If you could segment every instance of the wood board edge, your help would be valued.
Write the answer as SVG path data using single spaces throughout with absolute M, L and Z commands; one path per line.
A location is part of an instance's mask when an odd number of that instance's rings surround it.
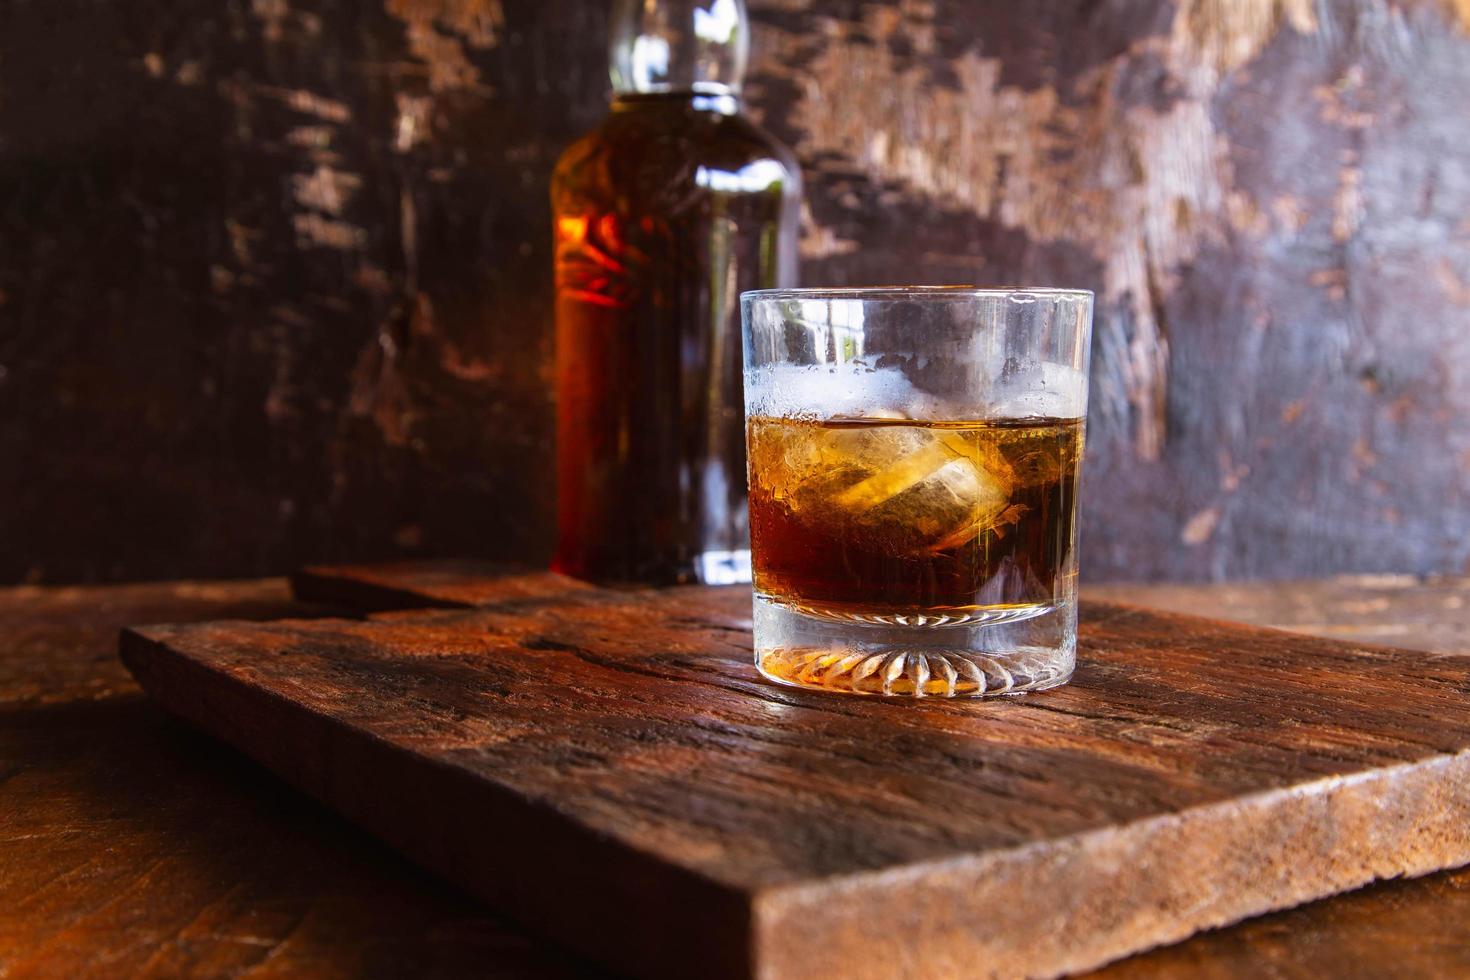
M 826 976 L 854 978 L 1053 977 L 1084 971 L 1206 931 L 1392 878 L 1415 877 L 1470 864 L 1470 749 L 1256 794 L 1021 848 L 766 890 L 756 897 L 753 938 L 757 974 L 766 980 Z M 1117 888 L 1108 868 L 1130 868 L 1132 887 Z M 1148 868 L 1139 888 L 1138 868 Z
M 333 721 L 283 697 L 249 685 L 167 646 L 168 635 L 191 627 L 160 626 L 124 629 L 119 640 L 120 659 L 145 691 L 158 703 L 204 732 L 227 743 L 425 867 L 460 886 L 523 925 L 599 961 L 639 976 L 683 978 L 694 961 L 711 980 L 743 980 L 752 976 L 750 934 L 751 896 L 598 834 L 555 810 L 449 765 L 422 758 L 370 734 Z M 420 808 L 401 811 L 383 805 L 383 798 L 451 800 L 436 814 Z M 376 772 L 371 789 L 359 779 L 336 779 L 333 772 Z M 484 847 L 491 834 L 505 843 Z
M 335 566 L 306 566 L 290 573 L 289 583 L 292 596 L 301 601 L 343 606 L 362 612 L 375 612 L 416 609 L 464 609 L 475 608 L 470 604 L 433 596 L 421 591 L 392 584 L 363 575 L 346 574 L 342 568 Z

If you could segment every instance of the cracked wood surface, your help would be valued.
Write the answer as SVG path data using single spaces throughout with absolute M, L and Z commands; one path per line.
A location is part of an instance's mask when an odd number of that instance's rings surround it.
M 309 560 L 466 553 L 540 563 L 551 541 L 549 172 L 559 152 L 605 111 L 605 4 L 565 0 L 279 0 L 213 5 L 57 0 L 6 5 L 0 30 L 15 42 L 0 64 L 0 184 L 11 192 L 0 222 L 0 541 L 0 580 L 64 581 L 276 572 Z M 1470 167 L 1460 149 L 1470 137 L 1470 16 L 1463 0 L 1036 0 L 1018 6 L 935 0 L 753 0 L 752 109 L 799 154 L 808 186 L 802 273 L 807 284 L 1033 282 L 1092 287 L 1099 295 L 1088 466 L 1082 508 L 1085 572 L 1095 580 L 1276 578 L 1355 571 L 1464 573 L 1470 556 Z M 80 36 L 109 38 L 105 50 L 74 55 Z
M 293 975 L 559 978 L 598 973 L 495 918 L 219 744 L 202 738 L 143 697 L 114 656 L 117 628 L 137 622 L 304 616 L 314 609 L 291 601 L 283 582 L 269 581 L 0 590 L 0 754 L 7 775 L 0 798 L 0 970 L 6 977 L 259 977 Z M 1374 886 L 1216 931 L 1106 967 L 1098 975 L 1112 980 L 1259 975 L 1287 978 L 1445 977 L 1470 973 L 1470 869 Z M 1398 588 L 1389 606 L 1360 608 L 1360 623 L 1393 624 L 1398 605 L 1418 603 L 1418 589 Z M 1281 596 L 1321 594 L 1329 603 L 1332 584 L 1299 583 L 1272 590 Z M 1223 616 L 1206 586 L 1191 596 L 1194 611 Z M 1128 599 L 1148 603 L 1157 587 L 1131 588 Z M 1444 634 L 1465 635 L 1450 608 Z M 1426 617 L 1444 603 L 1425 601 Z
M 1193 932 L 1388 877 L 1420 874 L 1469 861 L 1470 662 L 1091 602 L 1084 611 L 1078 674 L 1072 685 L 1042 696 L 981 705 L 940 701 L 911 707 L 792 691 L 762 682 L 749 667 L 748 589 L 597 590 L 542 574 L 481 579 L 472 609 L 378 613 L 374 618 L 146 628 L 124 634 L 124 660 L 154 697 L 529 926 L 626 971 L 678 976 L 701 954 L 717 976 L 965 976 L 1050 975 L 1084 969 Z

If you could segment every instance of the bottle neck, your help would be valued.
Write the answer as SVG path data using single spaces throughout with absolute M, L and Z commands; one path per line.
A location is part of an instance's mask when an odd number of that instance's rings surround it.
M 615 0 L 610 31 L 610 66 L 615 97 L 680 94 L 693 99 L 734 99 L 738 97 L 746 67 L 750 30 L 743 0 Z

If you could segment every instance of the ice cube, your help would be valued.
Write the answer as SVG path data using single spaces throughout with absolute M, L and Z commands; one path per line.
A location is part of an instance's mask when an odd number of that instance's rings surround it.
M 907 426 L 856 425 L 850 428 L 826 429 L 792 447 L 798 458 L 787 457 L 787 466 L 801 475 L 786 503 L 804 523 L 822 527 L 831 537 L 892 554 L 913 554 L 953 547 L 992 526 L 1007 511 L 1015 475 L 994 448 L 960 432 Z
M 746 414 L 776 417 L 829 418 L 843 416 L 883 417 L 887 415 L 914 418 L 931 417 L 931 398 L 916 388 L 897 367 L 876 368 L 859 359 L 835 364 L 801 365 L 777 364 L 748 369 L 745 373 Z

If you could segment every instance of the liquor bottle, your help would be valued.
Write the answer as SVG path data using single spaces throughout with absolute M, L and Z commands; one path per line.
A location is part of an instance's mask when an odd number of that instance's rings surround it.
M 739 96 L 750 34 L 743 0 L 615 0 L 610 43 L 613 100 L 607 120 L 564 152 L 552 178 L 552 203 L 555 235 L 558 540 L 554 569 L 594 581 L 655 584 L 750 581 L 738 295 L 744 290 L 794 283 L 801 174 L 790 151 L 742 114 Z

